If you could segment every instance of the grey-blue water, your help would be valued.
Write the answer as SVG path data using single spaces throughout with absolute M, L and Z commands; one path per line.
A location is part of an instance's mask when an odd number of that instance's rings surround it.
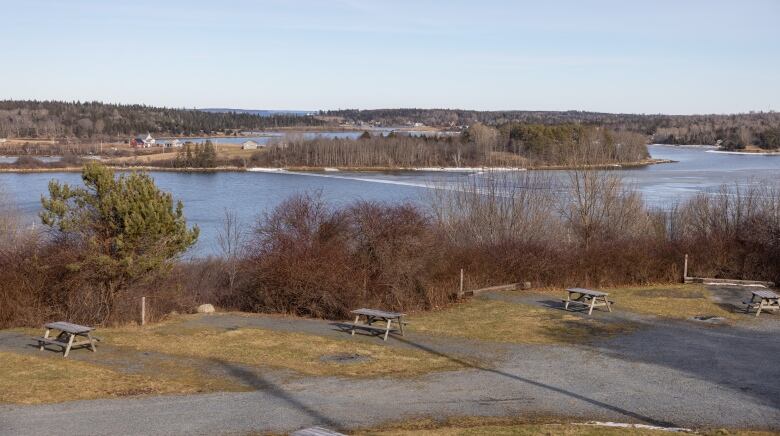
M 157 172 L 151 174 L 161 188 L 172 193 L 175 198 L 184 202 L 187 220 L 201 228 L 201 238 L 190 254 L 199 256 L 217 253 L 216 238 L 226 209 L 236 212 L 247 229 L 264 212 L 268 211 L 292 194 L 309 191 L 321 191 L 325 199 L 337 205 L 359 199 L 389 202 L 426 202 L 432 185 L 441 186 L 457 183 L 469 177 L 484 177 L 476 174 L 431 172 L 355 173 L 346 172 L 307 174 L 281 174 L 249 172 L 197 173 Z M 655 165 L 641 168 L 615 170 L 624 176 L 624 180 L 639 189 L 651 205 L 664 207 L 699 192 L 715 192 L 724 183 L 745 182 L 780 183 L 780 156 L 738 155 L 712 153 L 703 148 L 690 148 L 654 145 L 649 148 L 653 157 L 679 161 L 675 163 Z M 46 193 L 49 180 L 54 179 L 68 183 L 80 183 L 79 173 L 1 173 L 0 188 L 6 192 L 31 225 L 36 224 L 41 195 Z

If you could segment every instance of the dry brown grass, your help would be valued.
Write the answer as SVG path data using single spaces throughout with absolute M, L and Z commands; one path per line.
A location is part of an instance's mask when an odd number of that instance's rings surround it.
M 617 302 L 616 309 L 622 309 L 639 313 L 671 318 L 686 319 L 700 315 L 717 316 L 732 320 L 745 319 L 739 314 L 730 312 L 715 303 L 712 299 L 711 293 L 702 285 L 695 284 L 687 285 L 661 285 L 627 288 L 606 289 L 611 298 Z
M 414 376 L 429 372 L 458 369 L 460 365 L 444 357 L 432 355 L 421 351 L 392 348 L 377 344 L 368 344 L 345 336 L 345 339 L 333 339 L 309 334 L 273 331 L 255 328 L 248 328 L 229 331 L 202 329 L 185 330 L 173 323 L 163 327 L 148 329 L 142 328 L 101 330 L 101 335 L 113 345 L 132 348 L 141 351 L 152 351 L 175 356 L 182 356 L 223 361 L 255 366 L 264 366 L 291 370 L 305 375 L 362 377 L 379 376 Z M 342 364 L 322 361 L 323 356 L 339 354 L 366 356 L 369 360 L 357 363 Z
M 117 371 L 101 365 L 73 360 L 65 360 L 59 356 L 33 356 L 4 352 L 0 352 L 0 403 L 36 404 L 102 398 L 132 396 L 149 394 L 195 393 L 222 390 L 239 390 L 247 389 L 214 377 L 206 377 L 194 370 L 171 362 L 160 366 L 154 374 L 130 374 Z
M 420 419 L 388 424 L 377 428 L 357 431 L 349 434 L 365 436 L 507 436 L 543 435 L 554 436 L 610 436 L 614 435 L 645 436 L 669 435 L 669 431 L 641 428 L 619 428 L 571 423 L 551 422 L 547 420 L 540 420 L 534 423 L 522 422 L 516 419 L 500 417 L 458 417 L 449 419 L 444 423 L 429 419 Z M 766 436 L 777 435 L 777 432 L 742 430 L 734 430 L 719 429 L 698 431 L 695 433 L 707 436 Z
M 622 333 L 632 330 L 631 325 L 624 323 L 604 322 L 591 318 L 587 319 L 560 311 L 542 308 L 526 304 L 513 303 L 477 299 L 462 303 L 441 311 L 422 314 L 410 318 L 410 330 L 437 335 L 446 335 L 488 341 L 528 344 L 536 344 L 580 342 L 588 338 Z

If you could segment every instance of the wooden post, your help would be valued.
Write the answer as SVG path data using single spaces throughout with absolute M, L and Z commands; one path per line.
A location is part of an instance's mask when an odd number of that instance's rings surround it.
M 684 267 L 683 278 L 685 283 L 687 281 L 688 273 L 687 275 L 688 267 L 688 256 L 689 255 L 685 254 L 684 263 Z
M 458 298 L 462 298 L 464 293 L 464 271 L 461 267 L 460 272 L 460 283 L 458 295 Z
M 145 306 L 146 298 L 147 297 L 143 296 L 141 298 L 141 324 L 142 326 L 145 325 L 145 318 L 146 310 Z

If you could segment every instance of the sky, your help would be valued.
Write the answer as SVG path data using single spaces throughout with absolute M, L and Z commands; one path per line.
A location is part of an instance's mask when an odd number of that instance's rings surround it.
M 287 110 L 360 109 L 409 107 L 490 110 L 581 110 L 606 112 L 690 114 L 780 110 L 780 0 L 643 0 L 549 0 L 545 1 L 455 0 L 256 0 L 131 0 L 0 0 L 0 99 L 84 100 L 191 108 L 216 107 Z

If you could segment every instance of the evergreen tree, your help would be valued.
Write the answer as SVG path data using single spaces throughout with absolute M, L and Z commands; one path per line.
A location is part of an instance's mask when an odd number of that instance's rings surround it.
M 174 201 L 171 194 L 160 191 L 147 174 L 133 173 L 115 178 L 112 170 L 97 163 L 90 163 L 82 170 L 83 187 L 72 186 L 54 181 L 49 182 L 49 198 L 42 197 L 42 211 L 40 215 L 43 224 L 55 231 L 55 235 L 79 253 L 75 261 L 67 267 L 72 274 L 82 274 L 100 293 L 104 308 L 102 319 L 108 319 L 114 311 L 114 302 L 118 294 L 133 284 L 168 270 L 176 258 L 182 254 L 196 242 L 200 230 L 196 227 L 188 228 L 183 213 L 183 203 Z

